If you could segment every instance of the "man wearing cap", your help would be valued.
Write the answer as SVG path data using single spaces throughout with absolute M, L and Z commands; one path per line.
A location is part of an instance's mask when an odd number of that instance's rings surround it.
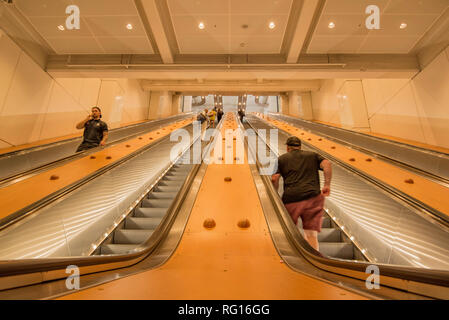
M 108 136 L 108 128 L 107 124 L 99 119 L 102 117 L 100 107 L 92 107 L 92 112 L 88 117 L 76 125 L 76 129 L 83 129 L 84 127 L 83 141 L 76 151 L 77 152 L 83 151 L 92 148 L 100 146 L 105 146 Z
M 272 182 L 277 190 L 279 187 L 279 180 L 282 175 L 284 182 L 284 192 L 282 198 L 284 205 L 296 225 L 300 217 L 303 225 L 305 239 L 314 249 L 319 250 L 318 238 L 318 234 L 321 230 L 324 203 L 325 197 L 330 196 L 330 186 L 332 174 L 332 170 L 331 163 L 315 152 L 301 151 L 301 140 L 293 136 L 288 138 L 287 143 L 287 153 L 279 157 L 278 162 L 278 172 L 272 176 Z M 318 170 L 323 170 L 324 176 L 324 186 L 320 191 L 320 180 Z

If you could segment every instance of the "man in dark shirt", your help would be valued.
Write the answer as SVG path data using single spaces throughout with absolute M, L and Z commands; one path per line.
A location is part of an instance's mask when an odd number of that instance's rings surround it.
M 221 120 L 223 115 L 224 114 L 222 109 L 220 108 L 217 113 L 217 120 L 219 124 Z
M 92 113 L 88 117 L 76 125 L 77 129 L 84 129 L 83 141 L 76 151 L 77 152 L 83 151 L 92 148 L 100 146 L 105 146 L 108 135 L 108 127 L 106 123 L 100 120 L 101 116 L 101 110 L 97 107 L 92 107 Z
M 330 195 L 330 185 L 332 174 L 331 163 L 316 153 L 301 150 L 301 140 L 296 137 L 290 137 L 287 141 L 287 153 L 279 157 L 278 162 L 278 172 L 272 176 L 272 182 L 277 190 L 279 187 L 279 180 L 282 175 L 284 182 L 284 192 L 282 198 L 284 204 L 291 217 L 296 225 L 299 218 L 301 216 L 305 238 L 312 247 L 319 251 L 318 238 L 318 234 L 321 230 L 324 202 L 324 198 Z M 323 170 L 325 182 L 322 190 L 320 190 L 320 182 L 318 170 Z

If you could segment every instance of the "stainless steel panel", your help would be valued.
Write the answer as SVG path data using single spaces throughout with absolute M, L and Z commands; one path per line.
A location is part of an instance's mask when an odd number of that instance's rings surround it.
M 164 170 L 170 162 L 170 149 L 178 142 L 170 142 L 168 137 L 163 143 L 159 144 L 86 184 L 58 202 L 0 232 L 0 260 L 48 257 L 77 256 L 84 255 L 90 250 L 90 246 L 108 230 L 114 226 L 114 222 L 130 207 L 134 205 L 136 200 Z M 188 130 L 192 135 L 191 125 Z
M 326 199 L 326 208 L 329 214 L 345 231 L 350 236 L 354 236 L 354 242 L 375 262 L 389 264 L 445 270 L 449 270 L 449 232 L 438 225 L 430 222 L 418 214 L 415 210 L 364 179 L 333 163 L 333 175 L 331 187 L 331 196 Z M 285 142 L 290 134 L 280 130 L 278 146 L 280 154 L 286 153 Z M 266 123 L 254 117 L 250 117 L 250 122 L 257 128 L 271 128 Z M 303 150 L 312 150 L 305 141 L 303 141 Z M 321 181 L 323 181 L 322 173 L 320 173 Z
M 83 138 L 76 138 L 68 140 L 12 153 L 7 155 L 0 155 L 0 180 L 38 167 L 51 162 L 56 161 L 74 155 L 77 148 L 81 142 Z M 184 114 L 168 118 L 143 123 L 116 129 L 110 131 L 108 141 L 108 145 L 123 138 L 156 129 L 175 121 L 190 116 Z
M 321 124 L 283 115 L 275 114 L 270 114 L 271 117 L 279 119 L 298 127 L 308 130 L 317 134 L 322 134 L 334 139 L 338 139 L 373 152 L 386 156 L 390 158 L 431 173 L 435 175 L 449 179 L 449 155 L 409 145 L 380 138 L 356 132 L 334 127 Z

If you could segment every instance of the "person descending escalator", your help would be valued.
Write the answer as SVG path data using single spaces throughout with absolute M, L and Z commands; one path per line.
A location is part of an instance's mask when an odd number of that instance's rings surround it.
M 332 175 L 332 170 L 331 163 L 320 155 L 314 152 L 305 151 L 301 150 L 301 141 L 298 137 L 292 136 L 287 139 L 287 153 L 282 155 L 278 159 L 278 170 L 272 177 L 272 183 L 277 191 L 279 187 L 279 180 L 282 175 L 284 182 L 284 191 L 282 200 L 294 223 L 296 224 L 301 217 L 305 238 L 314 249 L 319 250 L 318 238 L 318 234 L 321 230 L 325 197 L 330 196 L 330 186 Z M 320 191 L 320 181 L 318 170 L 323 170 L 324 176 L 324 186 Z
M 219 110 L 218 108 L 217 116 L 217 120 L 219 124 L 224 114 L 223 110 L 221 108 Z
M 243 118 L 245 115 L 245 111 L 243 109 L 239 109 L 238 112 L 239 118 L 240 116 L 240 120 L 243 124 Z

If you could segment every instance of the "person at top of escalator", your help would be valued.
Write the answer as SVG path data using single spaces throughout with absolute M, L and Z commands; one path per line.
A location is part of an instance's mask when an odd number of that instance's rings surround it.
M 105 146 L 108 136 L 108 125 L 104 121 L 100 120 L 102 116 L 101 111 L 99 107 L 93 107 L 91 110 L 91 114 L 82 121 L 77 124 L 76 127 L 78 129 L 83 129 L 84 127 L 83 141 L 78 148 L 76 152 L 78 152 L 93 148 L 100 146 Z
M 321 230 L 325 197 L 330 196 L 330 187 L 332 175 L 332 170 L 331 163 L 320 155 L 314 152 L 305 151 L 301 150 L 301 140 L 297 137 L 292 136 L 287 139 L 287 153 L 278 157 L 278 170 L 272 177 L 273 186 L 278 190 L 280 177 L 282 176 L 284 181 L 284 191 L 282 200 L 294 223 L 296 224 L 301 217 L 305 238 L 314 249 L 319 250 L 318 238 L 318 234 Z M 324 176 L 324 186 L 320 191 L 320 185 L 319 170 L 323 170 Z
M 245 111 L 243 109 L 239 109 L 238 112 L 239 118 L 240 116 L 240 120 L 243 124 L 243 118 L 245 115 Z
M 217 120 L 219 124 L 221 120 L 223 115 L 224 115 L 224 113 L 222 109 L 220 107 L 217 112 Z

